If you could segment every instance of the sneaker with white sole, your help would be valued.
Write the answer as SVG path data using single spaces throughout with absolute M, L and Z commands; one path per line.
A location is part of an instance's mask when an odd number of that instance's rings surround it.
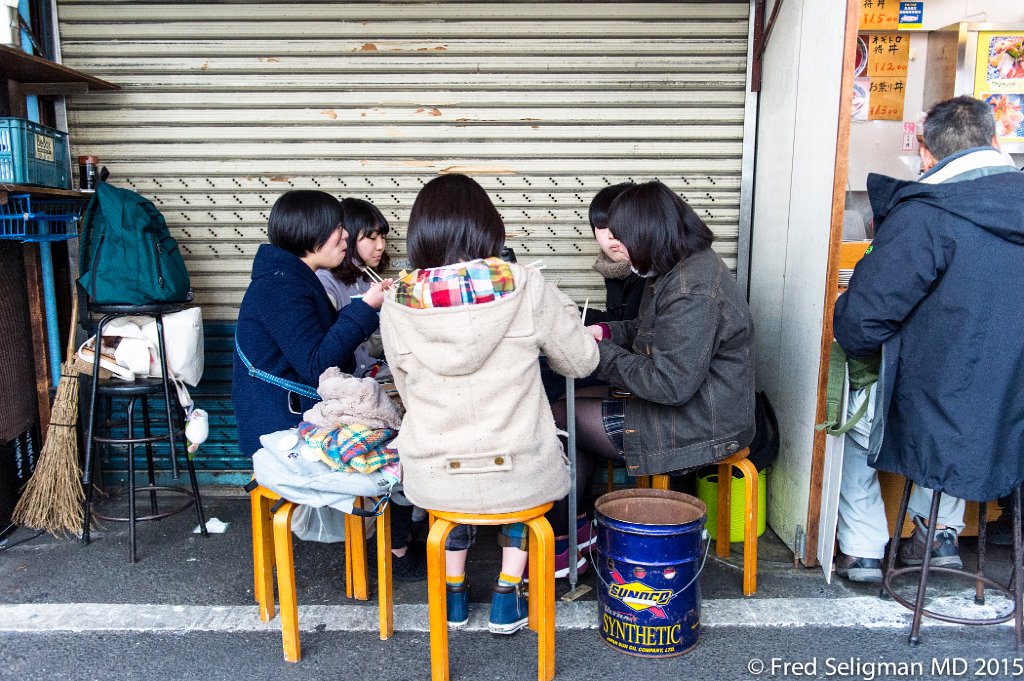
M 590 520 L 584 515 L 577 519 L 577 542 L 580 553 L 590 553 L 596 544 L 597 539 L 597 535 Z
M 840 551 L 836 556 L 835 565 L 837 575 L 852 582 L 873 583 L 881 583 L 883 579 L 883 573 L 881 567 L 881 560 L 854 556 L 845 554 Z
M 460 629 L 466 626 L 468 622 L 469 615 L 468 582 L 463 582 L 462 584 L 456 585 L 446 584 L 446 594 L 447 616 L 448 625 L 449 629 Z
M 926 550 L 927 529 L 922 518 L 918 516 L 914 517 L 915 531 L 911 538 L 901 541 L 898 557 L 903 564 L 909 566 L 918 566 L 922 565 L 927 554 L 930 566 L 957 569 L 963 569 L 963 564 L 959 553 L 957 533 L 950 528 L 936 529 L 930 550 Z
M 493 588 L 492 601 L 488 629 L 492 634 L 511 635 L 528 625 L 528 602 L 523 593 L 522 584 L 508 585 L 497 583 Z

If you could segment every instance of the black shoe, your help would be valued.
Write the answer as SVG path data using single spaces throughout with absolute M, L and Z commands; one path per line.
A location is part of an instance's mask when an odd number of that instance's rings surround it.
M 837 575 L 850 581 L 854 582 L 879 583 L 883 581 L 883 575 L 881 567 L 881 560 L 847 555 L 839 551 L 835 563 Z
M 930 566 L 957 569 L 962 569 L 963 565 L 959 552 L 956 532 L 950 529 L 936 529 L 930 552 L 925 547 L 927 529 L 921 517 L 914 517 L 915 531 L 912 537 L 901 542 L 898 557 L 903 564 L 909 566 L 918 566 L 923 564 L 927 554 Z
M 400 557 L 392 555 L 392 577 L 396 580 L 406 582 L 414 582 L 426 580 L 427 576 L 425 563 L 417 558 L 412 552 L 407 551 L 406 554 Z

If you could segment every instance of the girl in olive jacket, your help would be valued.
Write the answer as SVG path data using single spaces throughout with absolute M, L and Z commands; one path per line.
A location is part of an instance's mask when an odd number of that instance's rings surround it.
M 609 228 L 635 271 L 647 280 L 637 320 L 602 323 L 588 327 L 599 341 L 600 362 L 594 376 L 631 393 L 629 399 L 584 399 L 576 401 L 577 425 L 581 446 L 591 454 L 608 459 L 624 459 L 631 475 L 650 475 L 686 470 L 714 463 L 749 445 L 754 435 L 754 351 L 752 318 L 745 298 L 723 260 L 710 247 L 714 235 L 687 204 L 661 182 L 649 182 L 624 191 L 611 206 Z

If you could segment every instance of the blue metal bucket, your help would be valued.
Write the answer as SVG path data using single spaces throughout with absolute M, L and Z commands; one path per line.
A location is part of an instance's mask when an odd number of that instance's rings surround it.
M 701 546 L 706 516 L 706 505 L 694 496 L 672 491 L 651 489 L 629 489 L 602 495 L 595 504 L 595 521 L 597 529 L 597 573 L 599 580 L 599 629 L 601 637 L 609 646 L 632 655 L 655 658 L 675 656 L 689 651 L 698 642 L 701 602 L 699 574 L 702 567 Z

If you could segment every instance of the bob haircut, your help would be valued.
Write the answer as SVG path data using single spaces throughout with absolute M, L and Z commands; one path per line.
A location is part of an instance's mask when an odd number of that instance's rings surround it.
M 345 285 L 352 285 L 361 277 L 365 277 L 361 263 L 357 263 L 358 255 L 356 251 L 356 245 L 359 239 L 364 236 L 370 238 L 380 235 L 386 236 L 389 232 L 389 223 L 376 206 L 365 200 L 354 198 L 346 198 L 341 201 L 344 217 L 343 222 L 348 235 L 346 254 L 341 263 L 330 272 Z M 390 258 L 385 249 L 378 265 L 372 269 L 379 274 L 383 274 L 390 264 Z
M 589 221 L 593 232 L 597 229 L 606 229 L 608 226 L 608 215 L 610 207 L 614 200 L 627 189 L 636 186 L 634 182 L 625 182 L 606 187 L 600 190 L 594 197 L 589 207 Z
M 710 229 L 681 198 L 660 181 L 652 181 L 627 189 L 612 204 L 609 214 L 609 227 L 615 237 L 625 245 L 633 268 L 643 274 L 650 273 L 660 275 L 669 271 L 686 258 L 710 247 L 714 237 Z
M 483 188 L 473 179 L 461 174 L 441 175 L 427 183 L 420 191 L 411 210 L 408 228 L 407 247 L 410 266 L 417 269 L 437 267 L 482 258 L 499 256 L 505 241 L 505 229 L 501 217 Z
M 281 195 L 272 207 L 268 223 L 268 238 L 270 243 L 299 257 L 315 251 L 324 245 L 334 231 L 341 227 L 343 220 L 342 204 L 333 196 L 325 192 L 314 190 L 292 190 Z

